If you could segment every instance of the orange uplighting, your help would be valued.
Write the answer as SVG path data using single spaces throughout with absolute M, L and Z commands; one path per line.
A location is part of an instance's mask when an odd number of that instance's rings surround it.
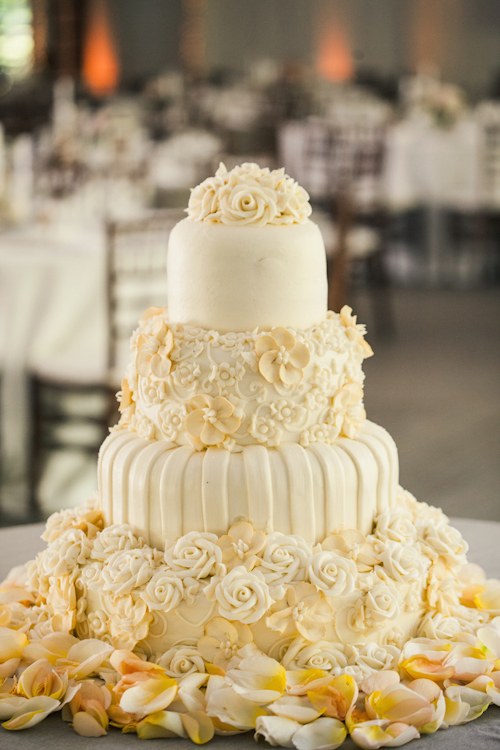
M 353 76 L 354 68 L 350 46 L 346 35 L 342 29 L 337 26 L 327 26 L 321 33 L 319 45 L 318 66 L 319 73 L 325 78 L 338 83 L 350 80 Z
M 84 44 L 83 59 L 83 77 L 90 91 L 97 96 L 107 96 L 115 91 L 119 81 L 119 63 L 112 32 L 104 0 L 94 0 L 90 7 L 89 15 Z

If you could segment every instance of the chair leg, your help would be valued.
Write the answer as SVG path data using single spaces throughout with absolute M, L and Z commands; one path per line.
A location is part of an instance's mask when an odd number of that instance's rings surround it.
M 31 408 L 30 412 L 32 416 L 31 427 L 29 439 L 28 495 L 28 504 L 30 519 L 37 521 L 42 517 L 39 500 L 38 491 L 41 474 L 42 458 L 42 438 L 41 421 L 42 417 L 41 413 L 40 386 L 36 378 L 32 377 L 30 381 L 30 392 Z
M 376 334 L 378 338 L 388 340 L 394 338 L 396 334 L 396 325 L 395 321 L 393 297 L 390 281 L 382 252 L 378 252 L 367 260 L 368 270 L 369 291 Z

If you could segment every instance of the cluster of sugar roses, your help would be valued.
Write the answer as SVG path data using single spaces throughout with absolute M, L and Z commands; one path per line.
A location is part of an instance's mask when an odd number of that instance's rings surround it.
M 451 639 L 414 639 L 404 646 L 397 669 L 384 670 L 364 679 L 359 686 L 350 674 L 334 676 L 320 669 L 287 671 L 280 663 L 259 651 L 253 644 L 239 645 L 224 668 L 207 662 L 204 671 L 192 672 L 179 681 L 169 676 L 164 667 L 126 649 L 118 650 L 100 639 L 79 640 L 68 633 L 56 632 L 37 638 L 18 622 L 20 609 L 33 610 L 27 617 L 33 624 L 36 620 L 33 592 L 26 588 L 24 580 L 14 573 L 0 586 L 0 719 L 5 730 L 20 730 L 32 727 L 57 710 L 78 734 L 88 737 L 104 736 L 111 726 L 144 739 L 177 737 L 188 738 L 200 745 L 219 735 L 253 731 L 272 745 L 308 750 L 340 747 L 348 733 L 360 748 L 398 747 L 415 738 L 478 718 L 492 702 L 500 707 L 500 629 L 495 618 L 488 627 L 479 628 L 476 634 L 461 634 Z M 476 602 L 500 607 L 500 581 L 490 585 L 470 584 L 464 591 Z
M 260 168 L 256 163 L 244 163 L 228 172 L 225 165 L 221 163 L 214 177 L 208 178 L 192 190 L 187 211 L 190 218 L 197 221 L 218 222 L 232 226 L 278 224 L 304 223 L 312 213 L 307 192 L 285 173 L 284 169 L 269 170 L 269 168 Z
M 205 635 L 211 635 L 213 622 L 238 636 L 229 638 L 231 649 L 227 652 L 227 636 L 219 638 L 219 653 L 202 638 L 196 646 L 180 644 L 165 655 L 164 664 L 173 677 L 198 668 L 206 660 L 224 665 L 237 640 L 241 645 L 253 641 L 252 626 L 260 621 L 271 631 L 291 638 L 289 649 L 280 657 L 286 666 L 316 666 L 328 663 L 330 668 L 346 669 L 360 680 L 374 669 L 390 666 L 398 659 L 402 638 L 396 619 L 405 611 L 422 613 L 421 634 L 432 637 L 450 637 L 461 632 L 472 632 L 489 620 L 490 610 L 466 607 L 460 600 L 457 579 L 465 559 L 466 545 L 458 531 L 449 526 L 442 512 L 420 503 L 401 490 L 399 508 L 382 512 L 368 538 L 354 529 L 329 535 L 321 544 L 311 545 L 299 536 L 257 531 L 247 522 L 236 523 L 222 538 L 206 532 L 191 532 L 168 544 L 164 553 L 150 547 L 126 524 L 102 528 L 102 516 L 90 500 L 83 508 L 56 513 L 48 520 L 45 538 L 50 544 L 28 567 L 30 589 L 37 592 L 36 624 L 30 625 L 37 637 L 56 630 L 75 631 L 81 638 L 92 634 L 120 648 L 132 648 L 145 639 L 155 618 L 183 605 L 194 606 L 198 595 L 214 604 L 218 615 L 207 624 Z M 336 621 L 340 607 L 346 607 L 345 627 L 354 635 L 380 632 L 384 642 L 373 654 L 369 646 L 350 646 L 348 655 L 340 644 L 331 643 L 328 626 Z M 99 592 L 102 609 L 87 608 L 92 591 Z
M 169 325 L 166 309 L 148 308 L 131 342 L 132 360 L 119 393 L 121 418 L 119 427 L 135 430 L 141 438 L 154 439 L 158 434 L 174 443 L 183 435 L 198 451 L 213 445 L 233 450 L 238 439 L 251 437 L 255 442 L 272 447 L 279 446 L 284 431 L 297 432 L 304 447 L 313 442 L 333 443 L 338 436 L 354 437 L 366 418 L 363 397 L 361 362 L 373 352 L 364 339 L 365 328 L 358 324 L 349 307 L 345 306 L 339 316 L 330 313 L 324 324 L 315 327 L 305 335 L 280 327 L 267 333 L 227 334 Z M 306 379 L 304 373 L 315 350 L 324 356 L 328 350 L 334 356 L 327 366 L 316 364 Z M 336 351 L 351 353 L 342 372 L 337 370 Z M 230 352 L 230 360 L 221 362 L 213 359 L 213 348 Z M 158 407 L 157 426 L 144 412 L 144 407 Z M 260 381 L 254 378 L 255 373 L 260 374 Z

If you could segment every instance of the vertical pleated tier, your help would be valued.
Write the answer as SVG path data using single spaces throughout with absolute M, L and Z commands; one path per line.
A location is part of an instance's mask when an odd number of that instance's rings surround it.
M 180 447 L 170 442 L 145 440 L 128 431 L 115 431 L 104 442 L 99 455 L 99 490 L 106 525 L 128 523 L 152 546 L 164 550 L 166 540 L 172 541 L 191 531 L 208 531 L 222 536 L 236 520 L 248 520 L 258 529 L 299 535 L 309 542 L 318 542 L 339 528 L 355 528 L 366 534 L 371 532 L 374 518 L 383 510 L 395 506 L 399 476 L 397 448 L 390 435 L 381 427 L 366 420 L 355 439 L 340 438 L 333 445 L 314 443 L 305 448 L 295 443 L 285 443 L 275 449 L 253 444 L 231 453 L 221 447 L 199 452 L 188 446 Z

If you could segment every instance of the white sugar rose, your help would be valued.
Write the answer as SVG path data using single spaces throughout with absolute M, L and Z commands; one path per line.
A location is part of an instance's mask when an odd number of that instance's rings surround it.
M 368 619 L 372 620 L 374 623 L 383 622 L 387 620 L 395 619 L 399 614 L 399 602 L 397 594 L 392 588 L 383 583 L 375 585 L 366 595 L 364 604 Z
M 145 589 L 140 595 L 150 611 L 157 610 L 167 612 L 176 607 L 182 599 L 184 591 L 182 579 L 168 567 L 163 565 L 158 568 L 153 576 L 149 581 Z
M 157 662 L 160 666 L 164 668 L 169 676 L 180 680 L 190 674 L 195 673 L 205 673 L 205 665 L 203 659 L 198 651 L 195 647 L 179 645 L 170 649 L 159 658 Z
M 96 610 L 88 615 L 89 627 L 93 634 L 97 637 L 101 637 L 109 632 L 108 624 L 109 616 L 102 610 Z
M 266 612 L 273 604 L 266 581 L 259 570 L 250 572 L 243 566 L 238 566 L 222 577 L 214 577 L 205 589 L 205 594 L 210 601 L 217 601 L 220 615 L 230 621 L 237 621 L 247 624 L 256 622 L 263 617 Z
M 451 639 L 465 632 L 472 632 L 472 628 L 470 625 L 467 627 L 456 618 L 452 616 L 446 616 L 440 612 L 428 612 L 421 623 L 418 635 L 435 640 L 444 640 Z
M 354 631 L 362 632 L 368 629 L 380 627 L 389 620 L 397 619 L 400 611 L 400 605 L 397 592 L 391 587 L 383 583 L 377 583 L 363 595 L 360 596 L 358 600 L 350 610 L 347 615 L 347 623 L 349 628 Z
M 416 541 L 417 533 L 411 512 L 401 508 L 396 509 L 387 509 L 380 514 L 377 519 L 374 534 L 383 541 L 391 541 L 398 542 L 402 544 L 412 544 Z
M 227 225 L 237 225 L 241 226 L 251 224 L 262 226 L 272 222 L 278 211 L 278 201 L 281 197 L 271 189 L 263 187 L 255 180 L 249 178 L 243 183 L 238 184 L 221 192 L 220 204 L 221 208 L 220 221 Z
M 312 553 L 310 547 L 300 536 L 290 535 L 285 535 L 279 532 L 275 532 L 268 535 L 263 549 L 259 555 L 261 562 L 259 569 L 262 573 L 266 582 L 270 588 L 283 586 L 291 583 L 305 580 L 308 559 Z M 277 598 L 282 598 L 277 593 Z
M 117 596 L 123 596 L 131 594 L 133 590 L 144 586 L 154 574 L 159 554 L 155 550 L 148 548 L 117 551 L 109 558 L 103 568 L 102 574 L 103 582 L 103 590 Z
M 217 535 L 209 533 L 193 531 L 181 537 L 165 551 L 164 558 L 167 565 L 181 578 L 190 577 L 188 578 L 202 579 L 210 576 L 221 575 L 223 571 L 222 556 L 222 551 L 217 545 Z
M 60 535 L 47 549 L 43 558 L 42 565 L 42 572 L 48 575 L 59 576 L 68 575 L 77 565 L 84 565 L 90 555 L 92 547 L 92 543 L 81 529 L 69 528 Z
M 99 587 L 101 580 L 103 565 L 101 562 L 95 562 L 91 563 L 88 563 L 80 570 L 79 581 L 85 589 Z
M 379 542 L 375 547 L 379 555 L 379 558 L 385 572 L 394 580 L 400 582 L 408 581 L 417 579 L 422 576 L 425 570 L 421 553 L 418 547 L 392 541 Z
M 283 667 L 288 670 L 301 670 L 318 669 L 323 670 L 331 674 L 338 674 L 341 670 L 347 666 L 348 661 L 342 644 L 325 641 L 320 641 L 316 643 L 307 643 L 303 638 L 299 637 L 292 642 L 282 660 Z
M 116 649 L 124 649 L 133 650 L 138 642 L 143 640 L 148 636 L 149 628 L 154 616 L 148 612 L 146 605 L 141 599 L 134 600 L 132 595 L 114 598 L 112 603 L 107 604 L 112 613 L 109 620 L 109 627 L 113 644 Z
M 449 567 L 463 566 L 466 562 L 466 554 L 468 550 L 468 545 L 458 530 L 453 527 L 443 523 L 439 524 L 429 521 L 419 527 L 418 531 L 422 544 L 423 551 L 433 560 L 440 556 Z
M 97 536 L 94 542 L 91 557 L 96 560 L 103 562 L 112 554 L 119 551 L 145 547 L 145 542 L 143 538 L 136 536 L 131 526 L 127 524 L 115 524 L 105 528 Z
M 323 591 L 327 597 L 336 597 L 348 594 L 354 590 L 357 577 L 357 570 L 356 565 L 353 560 L 338 556 L 334 552 L 322 551 L 312 556 L 309 561 L 307 567 L 307 577 L 316 588 Z
M 394 646 L 382 646 L 372 642 L 357 646 L 358 651 L 356 659 L 356 663 L 365 671 L 371 672 L 386 669 L 396 669 L 400 655 L 400 649 Z

